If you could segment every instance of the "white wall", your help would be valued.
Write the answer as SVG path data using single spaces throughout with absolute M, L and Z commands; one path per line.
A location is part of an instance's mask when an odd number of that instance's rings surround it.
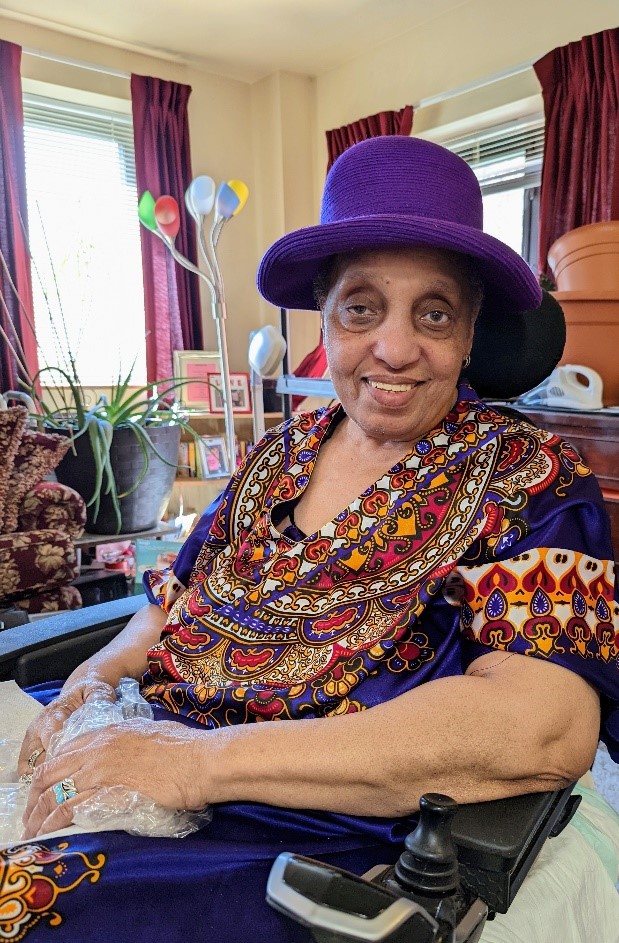
M 317 79 L 316 121 L 318 140 L 316 175 L 318 179 L 326 158 L 325 131 L 377 112 L 402 107 L 536 60 L 554 48 L 577 40 L 586 35 L 619 25 L 619 3 L 615 0 L 471 0 L 445 14 L 428 20 L 422 27 L 399 36 L 351 62 L 346 63 Z M 540 93 L 534 70 L 530 69 L 516 78 L 497 83 L 470 95 L 463 95 L 448 103 L 417 113 L 412 133 L 425 132 L 438 126 L 491 110 L 499 117 L 503 107 L 507 116 L 514 111 L 514 103 L 523 102 Z M 542 107 L 540 96 L 535 104 L 529 101 L 524 107 L 526 111 Z

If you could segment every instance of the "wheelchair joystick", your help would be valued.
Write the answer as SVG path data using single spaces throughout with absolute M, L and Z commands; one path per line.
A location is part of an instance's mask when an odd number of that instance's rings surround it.
M 453 799 L 437 794 L 421 796 L 419 825 L 405 840 L 405 850 L 395 866 L 378 865 L 362 877 L 302 856 L 285 853 L 279 855 L 271 870 L 267 887 L 267 901 L 276 909 L 310 929 L 315 943 L 369 943 L 376 940 L 385 943 L 477 943 L 488 913 L 485 903 L 464 892 L 458 881 L 457 850 L 451 835 L 451 823 L 458 806 Z
M 441 898 L 455 894 L 458 887 L 458 869 L 457 850 L 452 838 L 451 824 L 458 807 L 456 802 L 448 796 L 437 794 L 426 794 L 420 798 L 420 816 L 418 826 L 405 838 L 405 849 L 395 866 L 394 879 L 403 891 L 416 898 Z

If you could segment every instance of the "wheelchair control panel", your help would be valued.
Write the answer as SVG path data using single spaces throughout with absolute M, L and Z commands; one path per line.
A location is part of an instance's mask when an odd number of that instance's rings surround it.
M 580 800 L 569 789 L 462 807 L 449 797 L 431 793 L 421 797 L 418 827 L 405 838 L 405 847 L 395 865 L 378 865 L 361 877 L 312 859 L 289 853 L 280 854 L 272 867 L 267 886 L 266 899 L 272 907 L 308 928 L 317 943 L 478 943 L 485 923 L 497 911 L 506 911 L 545 839 L 559 833 L 570 819 Z

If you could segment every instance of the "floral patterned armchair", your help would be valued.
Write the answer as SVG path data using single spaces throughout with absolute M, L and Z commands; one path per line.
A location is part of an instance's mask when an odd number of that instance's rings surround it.
M 77 492 L 57 482 L 43 480 L 58 464 L 69 447 L 69 441 L 62 436 L 50 435 L 26 428 L 27 408 L 19 407 L 0 409 L 0 609 L 14 606 L 32 613 L 73 609 L 81 607 L 81 597 L 76 587 L 70 585 L 80 572 L 73 540 L 83 532 L 85 524 L 85 503 Z

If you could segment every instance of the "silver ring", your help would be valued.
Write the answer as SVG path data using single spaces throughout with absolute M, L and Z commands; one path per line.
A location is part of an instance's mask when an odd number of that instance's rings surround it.
M 40 747 L 32 751 L 29 757 L 27 762 L 28 768 L 31 772 L 35 770 L 36 761 L 45 751 L 44 747 Z
M 59 805 L 70 799 L 77 797 L 77 791 L 74 780 L 71 778 L 66 778 L 52 787 L 56 800 Z

